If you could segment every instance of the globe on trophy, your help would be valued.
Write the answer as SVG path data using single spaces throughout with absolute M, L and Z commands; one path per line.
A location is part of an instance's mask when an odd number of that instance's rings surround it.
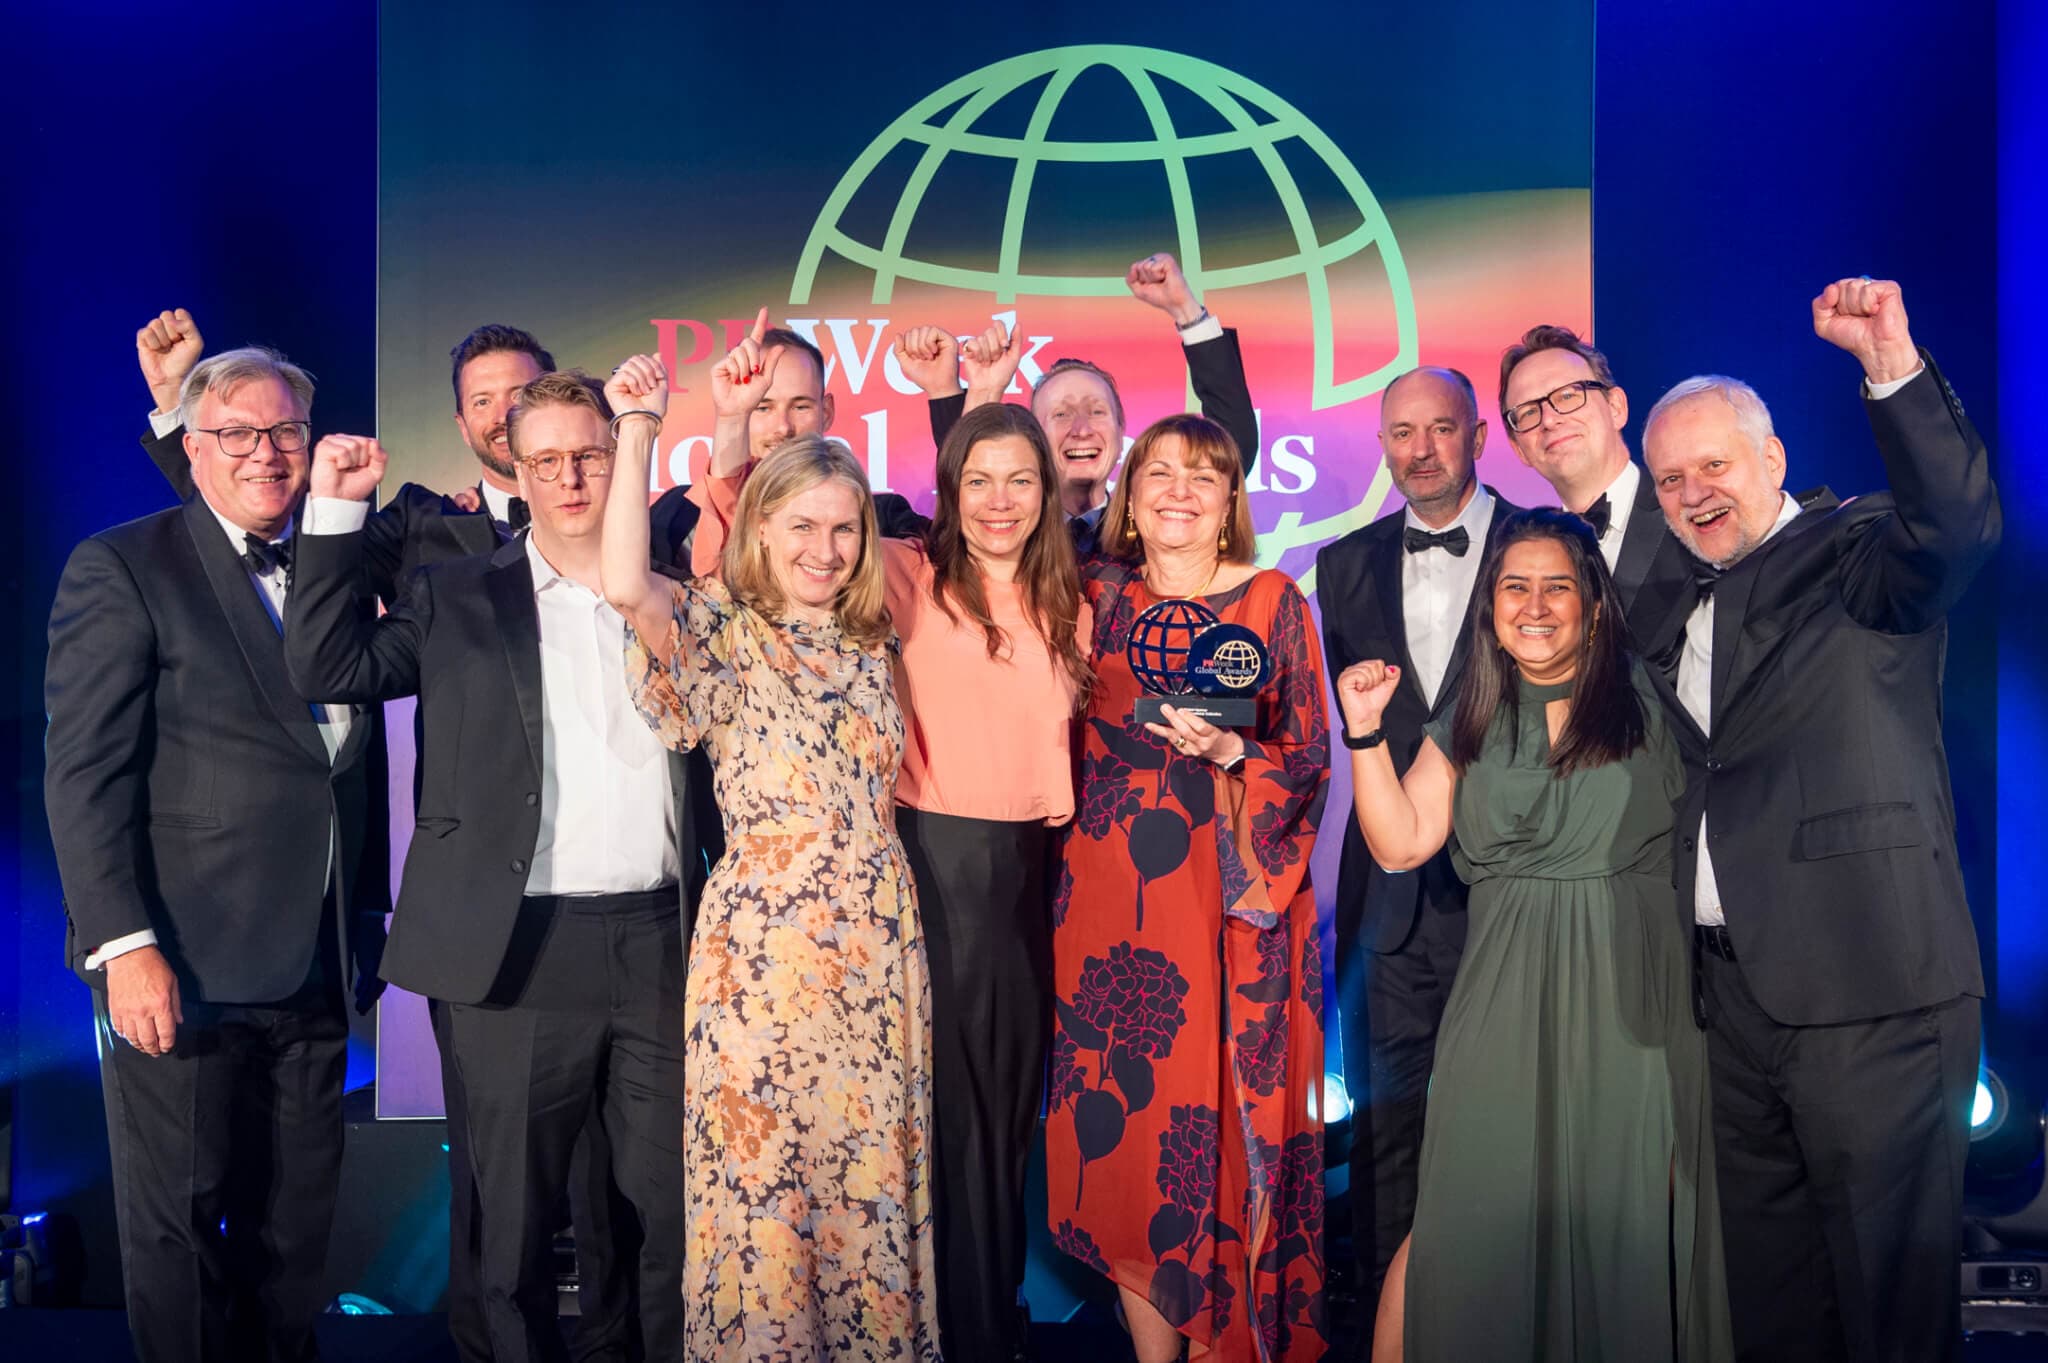
M 1175 599 L 1156 603 L 1137 614 L 1125 653 L 1135 676 L 1148 692 L 1134 706 L 1134 723 L 1166 723 L 1162 710 L 1166 705 L 1220 727 L 1243 728 L 1256 723 L 1256 694 L 1270 677 L 1270 653 L 1260 635 L 1246 626 L 1222 622 L 1215 612 L 1201 602 Z

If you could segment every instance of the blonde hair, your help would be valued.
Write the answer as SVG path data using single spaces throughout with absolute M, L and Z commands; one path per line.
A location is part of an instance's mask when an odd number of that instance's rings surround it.
M 1223 427 L 1203 416 L 1185 413 L 1162 418 L 1147 428 L 1134 443 L 1118 475 L 1118 482 L 1101 520 L 1099 543 L 1103 552 L 1134 562 L 1144 562 L 1143 540 L 1137 537 L 1130 499 L 1137 476 L 1150 461 L 1164 457 L 1160 447 L 1168 437 L 1181 440 L 1184 464 L 1209 468 L 1225 474 L 1230 484 L 1230 503 L 1224 513 L 1224 540 L 1218 555 L 1221 562 L 1248 564 L 1255 562 L 1255 527 L 1249 507 L 1242 459 L 1232 437 Z
M 892 633 L 886 602 L 886 588 L 873 501 L 863 470 L 845 448 L 819 435 L 801 435 L 780 444 L 750 472 L 742 489 L 731 532 L 722 552 L 721 577 L 736 601 L 772 618 L 787 604 L 759 529 L 762 522 L 794 497 L 830 480 L 844 483 L 858 492 L 862 533 L 860 550 L 851 575 L 834 600 L 834 614 L 843 633 L 859 647 L 870 650 L 880 647 Z

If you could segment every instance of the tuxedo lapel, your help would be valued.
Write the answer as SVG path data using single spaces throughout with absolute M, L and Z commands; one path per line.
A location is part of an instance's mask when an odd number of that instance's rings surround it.
M 1620 553 L 1612 574 L 1624 612 L 1634 618 L 1635 600 L 1660 552 L 1672 538 L 1664 523 L 1662 510 L 1648 471 L 1640 470 L 1637 489 Z
M 493 555 L 491 570 L 486 575 L 487 587 L 535 772 L 543 769 L 543 707 L 542 674 L 533 578 L 522 538 L 516 538 Z
M 255 681 L 278 722 L 325 769 L 331 760 L 308 705 L 292 687 L 285 665 L 281 635 L 246 566 L 222 532 L 218 520 L 202 496 L 196 494 L 184 505 L 185 525 L 213 593 Z
M 1798 496 L 1803 512 L 1724 576 L 1716 586 L 1711 713 L 1718 726 L 1726 706 L 1739 696 L 1751 677 L 1756 660 L 1746 648 L 1745 628 L 1758 584 L 1771 569 L 1770 558 L 1796 552 L 1797 542 L 1821 523 L 1839 504 L 1831 492 L 1824 488 Z M 1768 612 L 1782 604 L 1775 592 L 1767 592 L 1763 607 Z M 1795 580 L 1805 572 L 1803 565 L 1792 574 L 1774 573 L 1774 582 L 1789 576 Z

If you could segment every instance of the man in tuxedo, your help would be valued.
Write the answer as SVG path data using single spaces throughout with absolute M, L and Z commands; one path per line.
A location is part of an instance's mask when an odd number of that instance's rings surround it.
M 1396 378 L 1382 396 L 1379 437 L 1389 473 L 1407 506 L 1326 546 L 1317 556 L 1316 577 L 1330 675 L 1366 659 L 1399 662 L 1404 678 L 1386 712 L 1381 738 L 1404 773 L 1421 746 L 1423 725 L 1453 705 L 1465 663 L 1480 569 L 1500 525 L 1515 509 L 1475 479 L 1487 432 L 1470 379 L 1456 369 L 1420 368 Z M 1338 994 L 1347 1072 L 1368 1077 L 1354 1121 L 1350 1163 L 1350 1199 L 1360 1298 L 1369 1320 L 1388 1266 L 1412 1223 L 1426 1095 L 1437 1030 L 1464 943 L 1466 894 L 1445 851 L 1414 872 L 1389 873 L 1374 863 L 1353 818 L 1345 817 L 1335 913 Z
M 190 369 L 179 403 L 188 427 L 182 441 L 197 495 L 183 505 L 98 534 L 76 548 L 59 583 L 49 628 L 46 802 L 69 918 L 71 962 L 93 988 L 129 1319 L 136 1355 L 142 1360 L 311 1359 L 342 1149 L 348 989 L 353 965 L 357 1008 L 371 1004 L 387 906 L 381 794 L 369 778 L 370 717 L 346 705 L 307 705 L 290 685 L 280 636 L 308 462 L 310 379 L 273 351 L 232 350 Z
M 1588 519 L 1599 538 L 1602 555 L 1614 580 L 1628 624 L 1639 645 L 1660 632 L 1690 595 L 1690 576 L 1683 549 L 1669 536 L 1653 488 L 1632 458 L 1622 432 L 1628 419 L 1628 401 L 1603 354 L 1566 327 L 1540 324 L 1503 353 L 1499 389 L 1502 414 L 1516 454 L 1550 484 L 1563 507 Z
M 408 482 L 363 527 L 363 561 L 371 591 L 386 606 L 395 605 L 402 582 L 419 566 L 496 550 L 529 522 L 509 450 L 506 421 L 514 398 L 525 384 L 554 368 L 554 358 L 532 335 L 516 327 L 486 323 L 465 336 L 450 352 L 456 430 L 479 461 L 479 483 L 450 497 Z M 578 1325 L 576 1355 L 580 1363 L 628 1363 L 635 1286 L 628 1261 L 634 1249 L 630 1212 L 613 1185 L 610 1156 L 594 1110 L 576 1152 L 568 1199 L 578 1261 Z M 427 1009 L 441 1060 L 450 1172 L 449 1325 L 463 1363 L 489 1363 L 492 1356 L 479 1275 L 479 1217 L 460 1092 L 461 1077 L 450 1052 L 444 1002 L 430 997 Z M 191 496 L 189 467 L 179 455 L 183 427 L 176 413 L 179 385 L 203 352 L 203 338 L 188 309 L 165 311 L 137 331 L 138 362 L 156 404 L 145 448 L 181 497 Z M 693 774 L 701 791 L 710 791 L 708 762 Z M 372 780 L 386 780 L 380 754 Z
M 482 1280 L 493 1354 L 499 1363 L 565 1357 L 555 1325 L 551 1211 L 569 1173 L 571 1149 L 594 1103 L 639 1233 L 639 1357 L 680 1357 L 682 1017 L 679 1000 L 687 913 L 702 879 L 684 766 L 642 724 L 624 687 L 623 623 L 597 590 L 597 534 L 610 474 L 609 409 L 593 380 L 553 373 L 526 385 L 510 415 L 507 434 L 532 529 L 493 554 L 431 565 L 412 577 L 394 609 L 367 627 L 351 600 L 362 569 L 365 507 L 386 462 L 375 440 L 330 436 L 320 447 L 287 656 L 304 694 L 378 701 L 418 693 L 422 718 L 418 809 L 385 971 L 391 981 L 447 1003 L 449 1045 L 461 1087 L 481 1210 Z
M 1106 370 L 1083 359 L 1055 358 L 1031 392 L 1030 405 L 1047 435 L 1061 479 L 1060 500 L 1077 551 L 1085 557 L 1100 546 L 1109 482 L 1126 449 L 1124 408 L 1114 380 Z M 1185 352 L 1190 379 L 1204 415 L 1225 428 L 1236 443 L 1248 478 L 1258 455 L 1259 431 L 1235 330 L 1225 328 L 1196 297 L 1173 256 L 1160 252 L 1132 264 L 1125 279 L 1134 298 L 1165 313 L 1173 322 Z M 959 340 L 943 328 L 922 326 L 899 335 L 895 349 L 898 366 L 927 393 L 934 443 L 939 446 L 966 408 L 1004 400 L 1024 357 L 1023 336 L 997 323 L 962 350 Z
M 1762 400 L 1745 384 L 1715 375 L 1678 384 L 1649 414 L 1646 461 L 1671 529 L 1699 568 L 1696 602 L 1658 652 L 1689 779 L 1678 819 L 1676 885 L 1696 942 L 1697 1004 L 1709 1033 L 1717 1158 L 1733 1324 L 1745 1360 L 1940 1360 L 1960 1357 L 1956 1268 L 1983 979 L 1956 853 L 1955 818 L 1941 728 L 1946 614 L 1999 543 L 2002 522 L 1986 450 L 1933 361 L 1913 345 L 1898 285 L 1864 278 L 1832 283 L 1813 303 L 1816 333 L 1861 361 L 1865 409 L 1891 488 L 1842 503 L 1825 489 L 1793 499 L 1782 492 L 1787 457 Z

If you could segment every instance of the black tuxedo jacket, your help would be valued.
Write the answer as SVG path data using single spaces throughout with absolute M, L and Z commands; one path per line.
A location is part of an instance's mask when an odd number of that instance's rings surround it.
M 187 997 L 213 1002 L 258 1003 L 284 999 L 304 984 L 314 956 L 328 884 L 330 831 L 338 828 L 333 866 L 346 961 L 350 930 L 378 934 L 389 906 L 381 810 L 365 755 L 376 747 L 369 715 L 357 711 L 343 746 L 331 762 L 309 707 L 290 684 L 280 634 L 244 565 L 201 497 L 181 505 L 95 535 L 75 548 L 60 581 L 51 617 L 45 690 L 48 715 L 45 800 L 65 896 L 72 967 L 110 940 L 152 928 Z
M 1637 654 L 1646 657 L 1649 645 L 1672 629 L 1674 618 L 1679 629 L 1696 599 L 1689 554 L 1669 528 L 1648 469 L 1639 465 L 1637 490 L 1620 551 L 1611 574 Z
M 1323 622 L 1325 655 L 1332 684 L 1347 666 L 1376 658 L 1397 664 L 1403 673 L 1382 720 L 1389 750 L 1398 773 L 1405 773 L 1419 751 L 1426 722 L 1452 708 L 1472 645 L 1474 609 L 1481 584 L 1475 583 L 1474 598 L 1466 603 L 1440 694 L 1433 704 L 1424 694 L 1408 653 L 1401 572 L 1405 510 L 1392 513 L 1325 546 L 1317 556 L 1316 587 Z M 1413 929 L 1421 882 L 1426 875 L 1451 876 L 1448 850 L 1439 852 L 1434 864 L 1409 873 L 1388 873 L 1373 860 L 1354 817 L 1346 810 L 1335 913 L 1335 930 L 1342 941 L 1357 933 L 1374 951 L 1397 951 Z M 1472 545 L 1468 552 L 1484 557 L 1496 543 L 1502 523 L 1519 509 L 1494 493 L 1495 503 L 1485 543 Z
M 369 589 L 364 570 L 364 533 L 302 537 L 288 606 L 286 654 L 292 680 L 303 695 L 367 703 L 418 694 L 420 718 L 416 818 L 383 970 L 385 979 L 428 997 L 467 1004 L 485 1000 L 512 952 L 533 945 L 513 942 L 513 931 L 539 834 L 542 737 L 542 672 L 534 585 L 522 538 L 491 553 L 428 566 L 409 579 L 396 606 L 373 625 L 356 606 Z M 677 895 L 686 930 L 706 869 L 707 837 L 716 841 L 715 816 L 694 793 L 682 755 L 670 754 L 683 877 Z
M 1984 991 L 1976 941 L 1956 856 L 1955 818 L 1942 733 L 1946 613 L 2000 541 L 2001 516 L 1985 447 L 1930 358 L 1925 371 L 1890 398 L 1865 404 L 1892 490 L 1841 503 L 1824 491 L 1802 499 L 1803 513 L 1722 577 L 1715 590 L 1710 738 L 1675 698 L 1675 658 L 1659 675 L 1687 761 L 1688 787 L 1678 818 L 1675 878 L 1685 923 L 1692 923 L 1697 829 L 1704 809 L 1723 910 L 1743 975 L 1767 1014 L 1787 1025 L 1827 1024 L 1893 1014 Z

